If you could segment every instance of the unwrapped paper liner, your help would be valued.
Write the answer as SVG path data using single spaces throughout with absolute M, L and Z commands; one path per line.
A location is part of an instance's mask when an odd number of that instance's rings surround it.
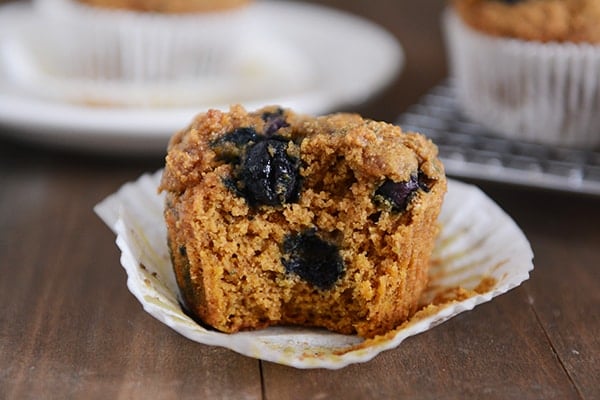
M 484 281 L 492 282 L 489 287 L 464 299 L 457 299 L 416 315 L 393 331 L 381 336 L 366 340 L 357 336 L 337 334 L 323 330 L 298 327 L 272 327 L 260 330 L 227 334 L 209 330 L 199 325 L 182 311 L 178 301 L 178 291 L 171 265 L 166 239 L 166 228 L 163 218 L 164 197 L 156 193 L 162 172 L 144 175 L 134 182 L 126 184 L 117 192 L 96 205 L 95 211 L 117 235 L 116 243 L 122 252 L 121 262 L 128 275 L 128 287 L 148 313 L 191 340 L 208 345 L 221 346 L 251 357 L 300 368 L 321 368 L 338 369 L 353 363 L 366 362 L 385 350 L 396 347 L 406 338 L 420 333 L 515 287 L 527 280 L 532 269 L 533 254 L 527 239 L 512 219 L 476 187 L 449 179 L 448 192 L 440 215 L 441 231 L 433 255 L 429 287 L 422 301 L 427 302 L 458 287 L 474 291 Z

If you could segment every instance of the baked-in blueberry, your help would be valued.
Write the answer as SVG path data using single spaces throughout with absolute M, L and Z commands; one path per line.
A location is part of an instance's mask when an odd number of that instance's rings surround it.
M 312 229 L 305 232 L 287 235 L 283 244 L 283 253 L 282 262 L 287 272 L 295 274 L 307 282 L 323 290 L 330 289 L 338 280 L 343 275 L 344 269 L 344 264 L 337 246 L 322 239 L 317 235 L 316 230 Z
M 259 140 L 255 128 L 251 127 L 240 127 L 242 128 L 237 128 L 231 132 L 224 135 L 220 138 L 215 141 L 215 143 L 221 143 L 230 142 L 236 145 L 241 146 L 248 144 L 250 142 L 256 142 Z
M 392 211 L 400 212 L 405 210 L 416 191 L 420 189 L 426 192 L 430 191 L 429 182 L 429 178 L 420 171 L 419 172 L 411 175 L 408 181 L 395 182 L 389 179 L 387 179 L 376 189 L 374 198 L 376 203 L 381 204 L 386 204 L 390 206 Z
M 265 123 L 264 127 L 263 132 L 266 136 L 270 136 L 281 128 L 289 126 L 283 114 L 284 113 L 283 109 L 279 108 L 274 112 L 267 112 L 263 113 L 261 117 Z
M 431 179 L 421 171 L 419 169 L 417 176 L 417 183 L 420 189 L 427 193 L 431 190 L 430 186 L 432 183 Z
M 288 153 L 289 142 L 280 137 L 263 140 L 247 147 L 245 152 L 242 156 L 240 168 L 238 175 L 238 181 L 241 185 L 241 190 L 250 205 L 280 205 L 296 201 L 299 195 L 300 178 L 299 169 L 299 160 Z
M 252 127 L 242 127 L 234 130 L 211 142 L 211 147 L 215 152 L 217 159 L 220 160 L 232 163 L 237 163 L 244 148 L 250 144 L 260 141 L 262 137 L 257 134 L 256 130 Z

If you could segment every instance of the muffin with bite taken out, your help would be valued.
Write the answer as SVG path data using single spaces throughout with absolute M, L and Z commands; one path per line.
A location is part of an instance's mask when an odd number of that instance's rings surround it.
M 446 189 L 446 178 L 434 144 L 422 135 L 403 131 L 397 126 L 365 119 L 353 114 L 337 114 L 311 118 L 280 107 L 267 107 L 250 113 L 240 106 L 232 106 L 229 112 L 211 110 L 198 116 L 191 124 L 171 139 L 160 189 L 166 193 L 165 214 L 169 247 L 182 303 L 189 313 L 205 324 L 225 333 L 285 324 L 320 327 L 336 332 L 370 337 L 384 333 L 398 326 L 416 311 L 420 295 L 427 284 L 430 257 L 439 228 L 437 219 Z

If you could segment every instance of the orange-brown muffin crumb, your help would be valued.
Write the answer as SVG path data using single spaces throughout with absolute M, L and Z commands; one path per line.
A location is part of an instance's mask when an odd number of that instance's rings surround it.
M 324 327 L 332 331 L 369 337 L 386 332 L 406 320 L 417 308 L 419 296 L 426 285 L 430 256 L 438 230 L 437 219 L 446 189 L 446 178 L 434 144 L 422 135 L 402 132 L 397 126 L 365 119 L 353 114 L 337 114 L 314 118 L 298 115 L 289 110 L 271 107 L 249 113 L 240 106 L 233 106 L 229 112 L 211 110 L 197 117 L 188 128 L 177 133 L 170 143 L 160 190 L 167 191 L 165 211 L 169 244 L 175 273 L 185 307 L 206 324 L 225 332 L 284 324 Z
M 489 0 L 454 0 L 453 5 L 465 22 L 473 28 L 492 35 L 533 41 L 548 42 L 600 43 L 600 1 L 594 0 L 533 0 L 511 1 Z
M 92 6 L 111 9 L 118 9 L 145 12 L 170 13 L 180 13 L 205 12 L 231 9 L 243 6 L 249 4 L 251 0 L 76 0 L 82 3 Z

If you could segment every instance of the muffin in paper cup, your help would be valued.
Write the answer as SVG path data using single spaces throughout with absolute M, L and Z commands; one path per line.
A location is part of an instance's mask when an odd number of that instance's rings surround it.
M 45 31 L 41 38 L 43 50 L 38 53 L 45 73 L 67 89 L 77 87 L 81 92 L 97 93 L 98 101 L 132 103 L 136 105 L 154 92 L 158 93 L 170 88 L 172 92 L 181 92 L 180 87 L 194 86 L 197 92 L 202 92 L 203 85 L 232 74 L 237 53 L 242 45 L 241 40 L 251 24 L 248 15 L 251 4 L 217 11 L 178 13 L 163 13 L 106 8 L 87 5 L 73 0 L 36 0 L 34 5 Z M 182 98 L 186 103 L 193 94 L 183 91 Z
M 421 299 L 418 311 L 407 321 L 384 334 L 367 339 L 354 335 L 343 335 L 315 328 L 288 326 L 278 326 L 229 334 L 211 330 L 197 323 L 183 311 L 167 245 L 167 231 L 163 216 L 164 196 L 156 192 L 163 172 L 143 175 L 136 182 L 130 182 L 95 206 L 95 213 L 117 234 L 116 242 L 121 251 L 121 263 L 127 274 L 127 286 L 148 313 L 187 338 L 202 344 L 227 348 L 247 356 L 300 368 L 319 368 L 338 369 L 354 363 L 367 362 L 383 351 L 397 347 L 404 339 L 428 330 L 445 321 L 516 287 L 529 278 L 529 274 L 533 267 L 533 253 L 526 237 L 513 220 L 494 202 L 476 187 L 453 180 L 448 180 L 448 190 L 439 219 L 441 230 L 434 249 L 429 276 L 429 284 Z
M 556 146 L 565 146 L 583 148 L 597 147 L 600 142 L 600 45 L 591 43 L 547 42 L 505 37 L 485 33 L 466 24 L 454 8 L 450 7 L 443 14 L 443 23 L 452 77 L 455 81 L 459 103 L 466 115 L 498 135 L 510 138 Z

